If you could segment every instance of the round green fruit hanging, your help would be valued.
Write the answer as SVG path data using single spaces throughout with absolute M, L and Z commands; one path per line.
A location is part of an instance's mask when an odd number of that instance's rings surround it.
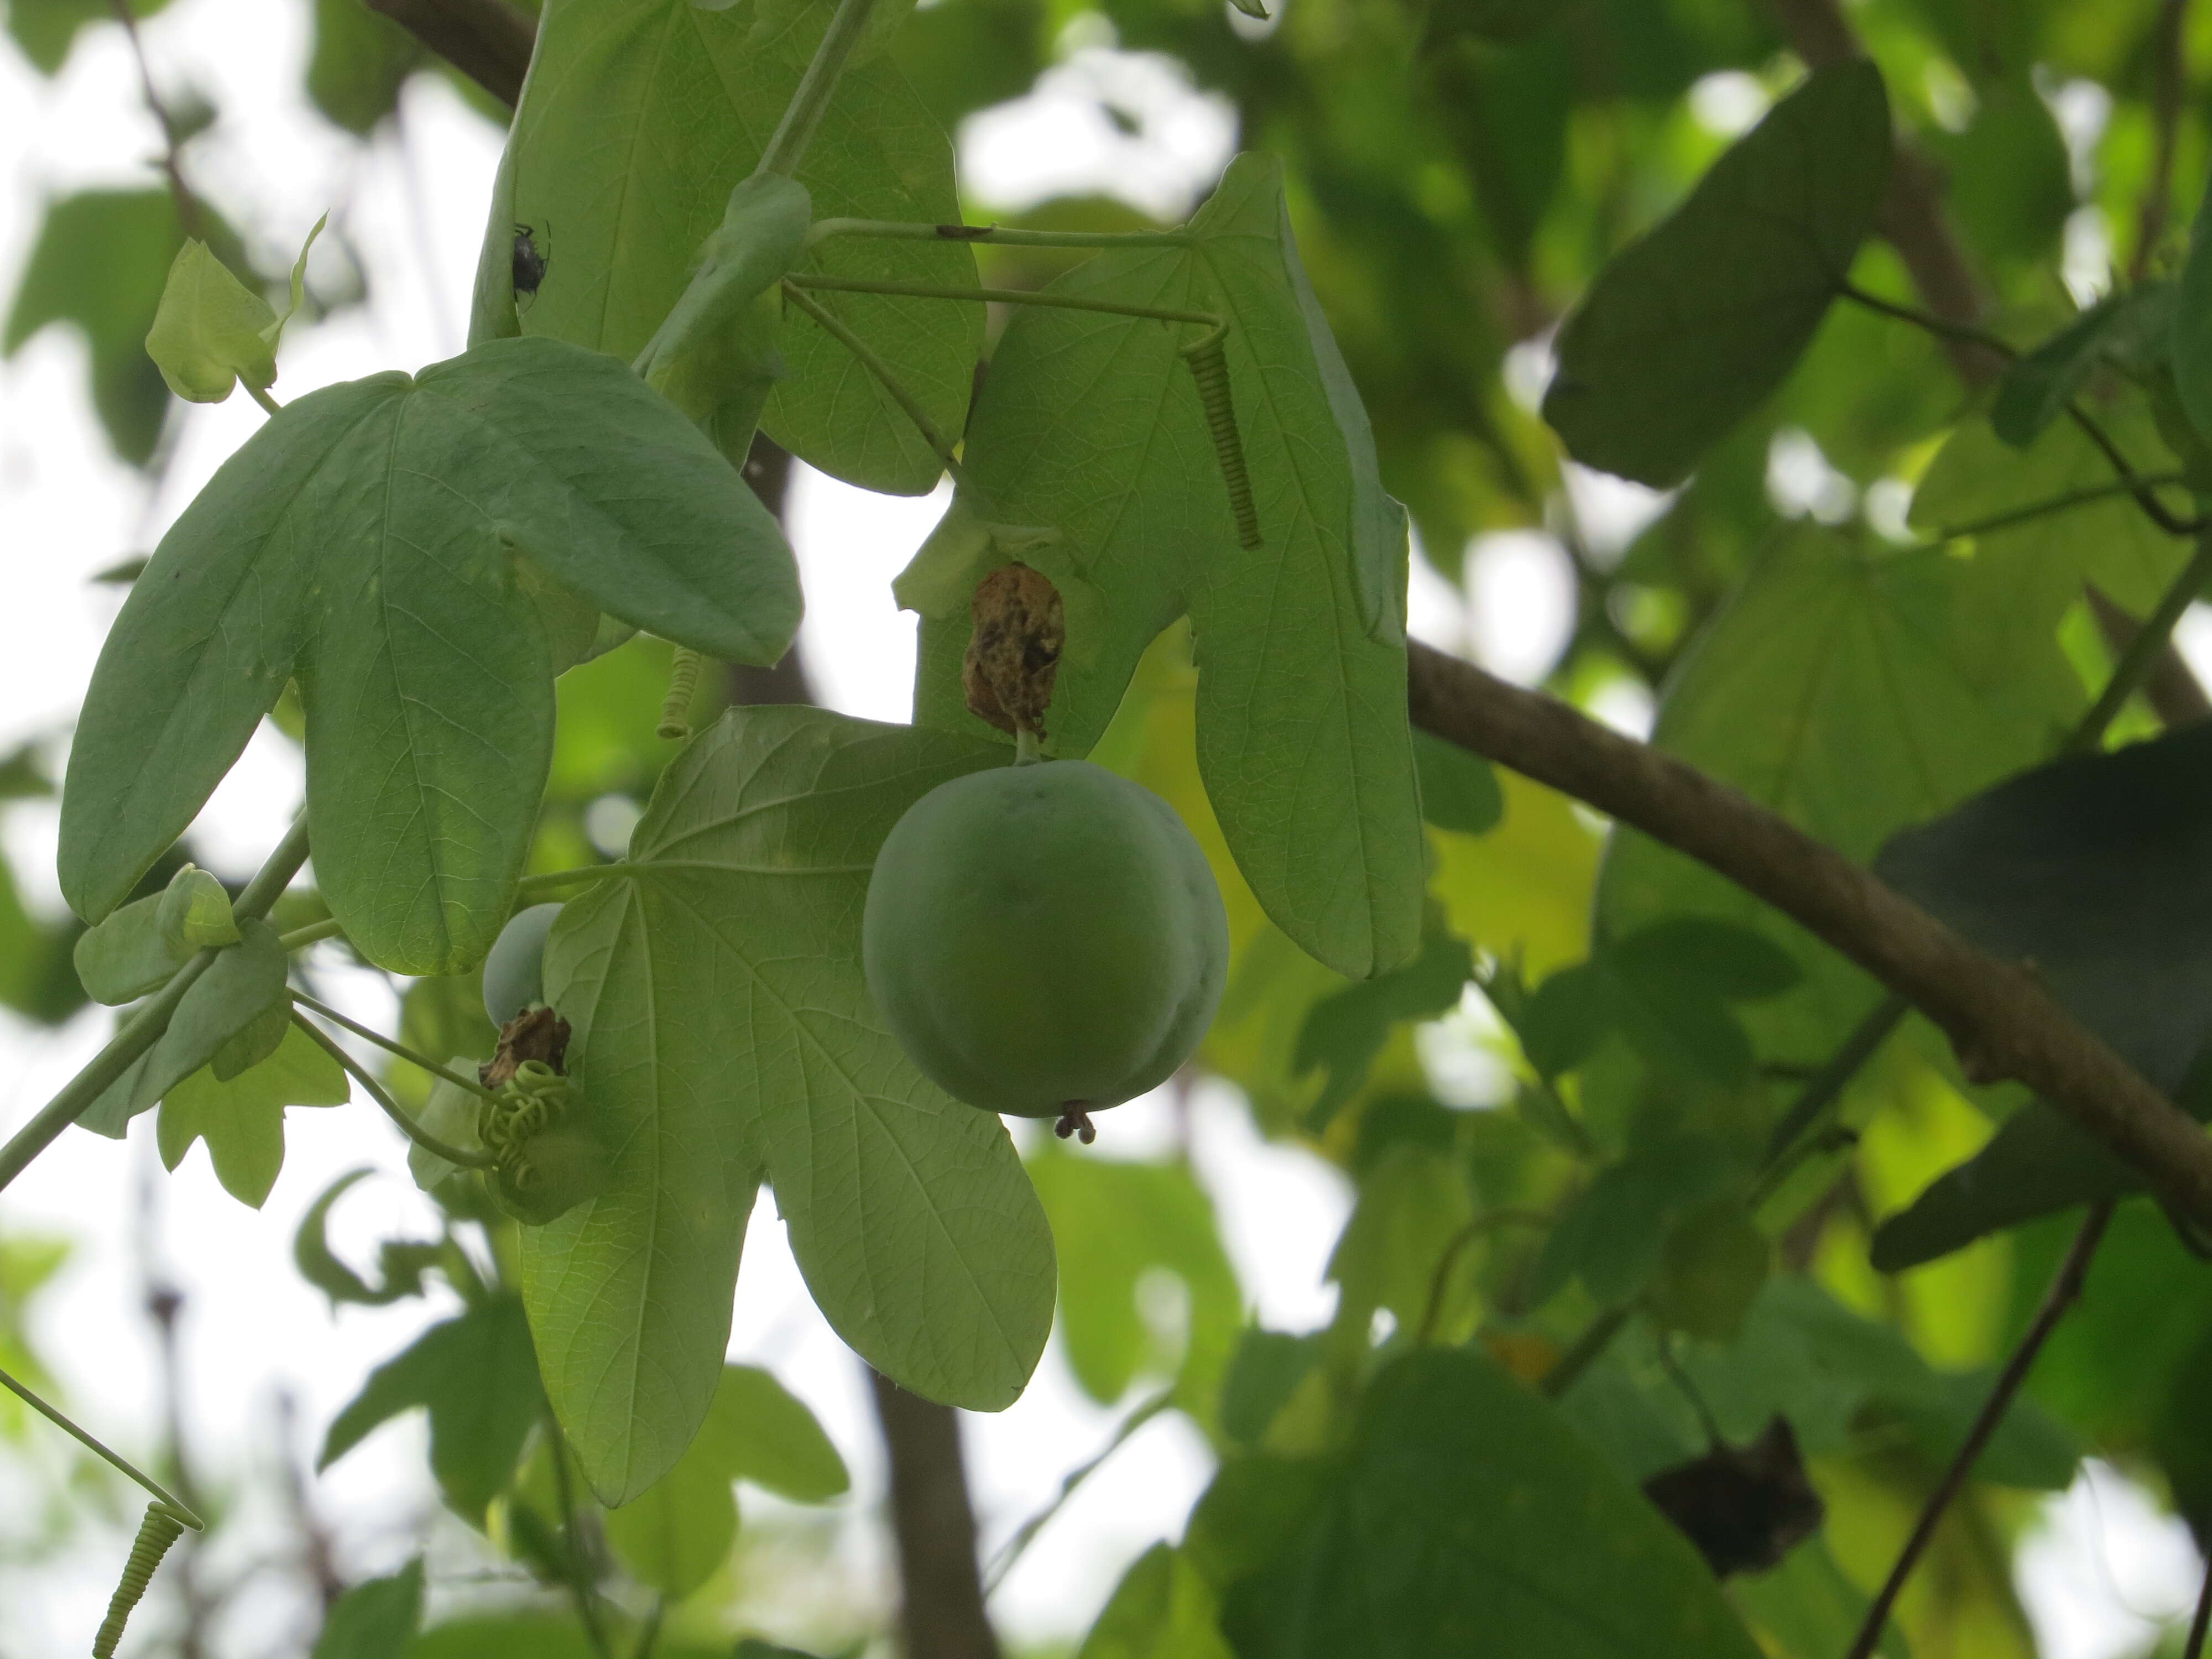
M 1170 806 L 1148 790 L 1088 762 L 1060 761 L 991 769 L 939 786 L 912 806 L 887 836 L 875 864 L 864 911 L 863 958 L 869 989 L 892 1032 L 921 1071 L 958 1099 L 999 1114 L 1060 1119 L 1060 1132 L 1091 1137 L 1086 1113 L 1121 1103 L 1161 1084 L 1188 1057 L 1206 1031 L 1222 994 L 1229 952 L 1225 911 L 1205 857 Z

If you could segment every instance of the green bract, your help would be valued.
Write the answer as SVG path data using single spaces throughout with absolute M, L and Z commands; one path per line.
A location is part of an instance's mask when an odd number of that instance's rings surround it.
M 1201 852 L 1171 808 L 1151 792 L 1087 762 L 1066 762 L 978 772 L 938 787 L 908 811 L 885 840 L 870 883 L 863 926 L 863 962 L 871 993 L 893 1033 L 921 1072 L 960 1099 L 995 1112 L 1038 1118 L 1116 1105 L 1164 1082 L 1197 1046 L 1221 998 L 1228 959 L 1227 923 L 1220 896 Z

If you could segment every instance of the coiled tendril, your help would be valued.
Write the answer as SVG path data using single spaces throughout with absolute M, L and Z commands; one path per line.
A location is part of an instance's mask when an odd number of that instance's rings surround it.
M 681 645 L 674 647 L 669 684 L 656 731 L 657 737 L 665 741 L 683 741 L 691 735 L 690 714 L 701 672 L 702 659 L 700 653 Z
M 94 1659 L 112 1659 L 131 1613 L 142 1598 L 161 1560 L 185 1528 L 185 1521 L 167 1504 L 157 1500 L 149 1504 L 119 1582 L 93 1645 Z
M 496 1091 L 498 1099 L 480 1103 L 479 1137 L 520 1190 L 527 1190 L 537 1179 L 528 1158 L 528 1143 L 566 1116 L 571 1081 L 541 1060 L 525 1060 L 518 1066 L 514 1076 Z
M 1196 382 L 1237 527 L 1239 544 L 1249 550 L 1262 544 L 1249 477 L 1233 406 L 1224 345 L 1227 327 L 1224 323 L 1180 350 Z

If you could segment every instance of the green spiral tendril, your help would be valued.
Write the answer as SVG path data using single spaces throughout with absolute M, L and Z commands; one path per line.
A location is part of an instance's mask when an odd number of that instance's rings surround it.
M 159 1564 L 185 1528 L 185 1519 L 167 1504 L 157 1500 L 149 1504 L 143 1518 L 121 1577 L 93 1644 L 94 1659 L 112 1659 L 130 1615 L 143 1597 Z

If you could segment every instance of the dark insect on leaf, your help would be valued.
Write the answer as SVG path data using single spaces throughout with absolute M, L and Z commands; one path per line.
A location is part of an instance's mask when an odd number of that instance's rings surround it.
M 1788 1419 L 1777 1414 L 1759 1437 L 1739 1448 L 1720 1443 L 1703 1457 L 1662 1472 L 1644 1485 L 1647 1498 L 1698 1547 L 1717 1577 L 1770 1570 L 1820 1526 L 1826 1511 L 1808 1476 Z
M 546 274 L 549 262 L 548 255 L 538 247 L 534 226 L 517 224 L 512 257 L 512 277 L 514 290 L 518 296 L 531 296 L 537 293 Z

